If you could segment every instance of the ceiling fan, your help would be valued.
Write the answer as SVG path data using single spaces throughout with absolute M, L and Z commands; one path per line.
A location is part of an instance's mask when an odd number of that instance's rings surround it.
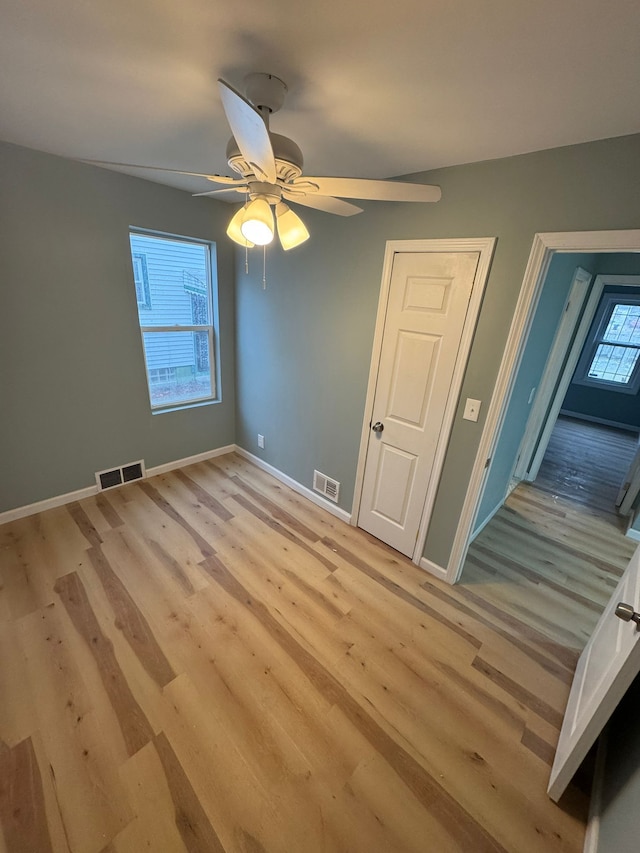
M 363 210 L 344 198 L 407 202 L 437 202 L 441 196 L 440 188 L 433 185 L 393 181 L 335 177 L 310 177 L 303 174 L 303 158 L 301 150 L 293 140 L 269 130 L 269 116 L 283 107 L 287 85 L 275 75 L 254 72 L 245 78 L 245 98 L 221 78 L 217 81 L 224 110 L 233 135 L 227 146 L 226 154 L 230 168 L 241 177 L 236 178 L 227 176 L 98 161 L 83 161 L 101 165 L 149 169 L 205 178 L 222 188 L 195 194 L 197 196 L 213 196 L 234 192 L 243 193 L 246 198 L 245 204 L 231 219 L 227 231 L 228 237 L 244 247 L 263 246 L 271 242 L 275 234 L 273 208 L 275 212 L 275 225 L 283 250 L 292 249 L 308 239 L 309 233 L 299 216 L 289 207 L 288 202 L 343 216 L 351 216 Z

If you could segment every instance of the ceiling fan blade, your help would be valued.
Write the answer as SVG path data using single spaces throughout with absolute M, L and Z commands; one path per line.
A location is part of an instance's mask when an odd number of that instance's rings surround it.
M 441 197 L 440 187 L 433 185 L 393 181 L 332 177 L 312 177 L 304 176 L 292 182 L 293 188 L 298 183 L 303 184 L 307 183 L 317 185 L 319 194 L 344 198 L 365 199 L 387 201 L 412 202 L 437 202 Z
M 212 174 L 199 173 L 162 167 L 126 163 L 81 159 L 80 162 L 92 165 L 111 167 L 131 168 L 158 171 L 189 176 L 204 178 L 215 183 L 235 185 L 244 184 L 244 179 Z
M 239 186 L 225 187 L 215 190 L 204 192 L 196 193 L 192 193 L 192 197 L 203 197 L 214 196 L 227 193 L 238 192 L 243 192 L 246 184 Z
M 332 197 L 308 194 L 304 195 L 289 192 L 283 187 L 282 194 L 290 202 L 341 216 L 351 216 L 356 214 L 362 212 L 362 209 L 350 203 Z
M 219 78 L 218 83 L 224 110 L 234 138 L 244 158 L 255 170 L 256 176 L 268 183 L 276 183 L 276 167 L 274 153 L 266 124 L 260 112 L 248 101 L 224 81 Z

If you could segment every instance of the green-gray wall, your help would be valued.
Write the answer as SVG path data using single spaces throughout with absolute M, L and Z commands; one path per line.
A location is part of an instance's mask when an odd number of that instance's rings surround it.
M 188 193 L 12 145 L 0 144 L 0 512 L 94 485 L 94 472 L 142 458 L 152 467 L 234 442 L 234 254 L 224 234 L 230 207 L 219 202 L 192 199 Z M 217 241 L 221 326 L 222 402 L 153 416 L 149 406 L 127 235 L 130 225 Z
M 636 135 L 423 173 L 416 178 L 442 185 L 443 199 L 436 205 L 367 204 L 364 213 L 348 220 L 305 209 L 304 216 L 312 235 L 307 244 L 287 254 L 271 247 L 267 253 L 267 290 L 262 291 L 260 256 L 251 252 L 249 276 L 244 276 L 238 262 L 237 291 L 237 442 L 310 488 L 314 467 L 342 483 L 340 505 L 348 511 L 351 507 L 384 250 L 386 240 L 496 236 L 498 241 L 461 394 L 483 400 L 479 423 L 463 421 L 459 404 L 428 533 L 424 556 L 444 567 L 447 562 L 535 232 L 640 228 L 640 136 Z M 265 451 L 257 450 L 257 432 L 266 436 Z

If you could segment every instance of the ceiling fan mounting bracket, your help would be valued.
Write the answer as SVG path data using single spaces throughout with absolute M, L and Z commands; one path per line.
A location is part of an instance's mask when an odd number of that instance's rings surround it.
M 246 97 L 258 110 L 266 110 L 270 113 L 278 112 L 283 105 L 288 90 L 286 84 L 279 77 L 266 73 L 249 73 L 244 79 Z

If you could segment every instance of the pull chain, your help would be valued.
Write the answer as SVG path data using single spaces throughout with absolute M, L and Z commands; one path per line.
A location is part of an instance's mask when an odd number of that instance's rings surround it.
M 263 245 L 263 277 L 262 282 L 263 290 L 266 290 L 266 245 Z

